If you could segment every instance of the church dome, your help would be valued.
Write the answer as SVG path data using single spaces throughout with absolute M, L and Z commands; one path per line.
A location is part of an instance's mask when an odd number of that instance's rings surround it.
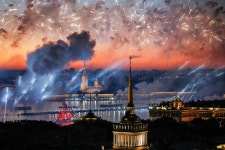
M 80 120 L 99 120 L 100 118 L 94 115 L 94 114 L 90 109 L 86 116 L 80 118 Z
M 124 115 L 121 119 L 121 122 L 120 123 L 128 124 L 141 123 L 141 119 L 135 114 L 132 114 L 128 111 L 126 111 L 125 116 Z
M 182 108 L 183 107 L 183 103 L 180 97 L 178 95 L 174 101 L 171 102 L 173 103 L 171 103 L 173 108 L 178 109 Z

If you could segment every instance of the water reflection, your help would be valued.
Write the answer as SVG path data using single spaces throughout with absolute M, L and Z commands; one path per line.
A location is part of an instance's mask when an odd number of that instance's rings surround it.
M 112 110 L 113 108 L 112 109 L 108 107 L 101 107 L 101 105 L 105 105 L 109 104 L 109 103 L 109 101 L 92 101 L 91 106 L 89 101 L 83 100 L 85 101 L 66 101 L 67 105 L 71 107 L 75 112 L 75 116 L 77 120 L 81 117 L 85 116 L 90 108 L 96 117 L 97 116 L 104 120 L 110 121 L 113 122 L 118 123 L 125 114 L 125 107 L 127 102 L 125 99 L 124 101 L 120 101 L 120 103 L 111 103 L 110 104 L 121 104 L 122 106 L 123 107 L 119 106 L 116 110 Z M 6 121 L 23 120 L 42 120 L 51 121 L 55 122 L 58 116 L 60 109 L 62 106 L 62 101 L 44 101 L 46 102 L 39 103 L 31 106 L 31 108 L 33 109 L 24 111 L 25 110 L 16 110 L 12 111 L 12 109 L 8 108 L 7 110 Z M 135 111 L 136 113 L 140 118 L 145 120 L 149 118 L 149 113 L 147 109 L 147 107 L 143 109 L 142 109 L 138 106 L 149 103 L 146 100 L 144 103 L 135 105 Z M 0 118 L 2 121 L 4 117 L 0 110 Z M 105 109 L 103 110 L 98 110 L 100 109 Z
M 125 114 L 125 110 L 113 110 L 109 111 L 94 111 L 93 113 L 97 116 L 104 120 L 110 121 L 113 122 L 118 123 Z M 138 116 L 142 119 L 147 120 L 149 118 L 149 114 L 147 109 L 137 109 L 136 112 L 137 116 Z M 86 112 L 78 112 L 80 113 L 76 113 L 76 118 L 79 119 L 79 118 L 84 116 L 88 113 Z

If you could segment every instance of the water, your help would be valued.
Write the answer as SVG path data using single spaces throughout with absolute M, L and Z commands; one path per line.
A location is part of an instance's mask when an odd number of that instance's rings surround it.
M 55 122 L 58 116 L 60 110 L 62 106 L 62 101 L 56 101 L 52 102 L 48 101 L 43 102 L 31 105 L 32 109 L 30 110 L 22 111 L 24 110 L 16 110 L 12 111 L 12 109 L 8 108 L 4 119 L 4 113 L 0 111 L 0 121 L 4 120 L 8 121 L 21 120 L 40 120 L 51 121 Z M 75 111 L 75 116 L 77 121 L 80 117 L 81 117 L 85 116 L 88 112 L 89 108 L 90 110 L 90 107 L 95 116 L 99 117 L 104 120 L 110 121 L 116 123 L 120 122 L 121 118 L 125 115 L 125 108 L 127 101 L 121 101 L 118 103 L 123 104 L 123 109 L 117 110 L 107 110 L 108 108 L 104 108 L 107 109 L 103 111 L 97 111 L 97 109 L 99 109 L 100 104 L 108 104 L 108 101 L 99 101 L 95 100 L 97 101 L 92 101 L 91 106 L 89 101 L 66 101 L 67 105 L 70 106 L 77 106 L 72 109 Z M 136 115 L 145 120 L 149 118 L 149 113 L 147 109 L 148 108 L 142 109 L 137 109 L 139 105 L 138 103 L 135 108 Z M 42 113 L 45 112 L 45 114 L 34 114 L 37 113 Z M 87 110 L 85 112 L 81 111 L 83 110 Z M 20 106 L 24 106 L 22 105 L 17 105 Z
M 110 111 L 99 111 L 93 112 L 95 116 L 97 116 L 104 120 L 110 121 L 115 123 L 119 123 L 121 119 L 125 114 L 125 110 L 121 110 L 117 111 L 119 110 L 114 111 L 116 110 L 112 110 Z M 142 119 L 147 120 L 149 117 L 149 113 L 147 109 L 138 109 L 136 110 L 135 111 L 137 116 L 138 116 Z M 85 116 L 87 113 L 88 112 L 83 112 L 81 113 L 77 113 L 76 116 L 78 118 Z

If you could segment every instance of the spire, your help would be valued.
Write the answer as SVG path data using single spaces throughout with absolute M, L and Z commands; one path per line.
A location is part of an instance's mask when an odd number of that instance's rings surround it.
M 128 90 L 128 105 L 126 106 L 130 107 L 134 107 L 133 100 L 132 84 L 132 78 L 131 65 L 131 61 L 132 57 L 129 57 L 130 61 L 130 66 L 129 75 Z
M 86 61 L 84 59 L 84 62 L 83 73 L 86 74 Z
M 86 68 L 86 61 L 84 59 L 84 68 Z
M 84 65 L 83 69 L 82 78 L 80 89 L 81 92 L 87 92 L 88 86 L 88 78 L 86 68 L 86 62 L 84 59 Z
M 129 57 L 130 61 L 130 67 L 129 74 L 128 89 L 128 98 L 127 111 L 130 111 L 131 114 L 134 114 L 134 108 L 133 99 L 132 84 L 132 78 L 131 65 L 131 61 L 132 57 L 131 56 Z

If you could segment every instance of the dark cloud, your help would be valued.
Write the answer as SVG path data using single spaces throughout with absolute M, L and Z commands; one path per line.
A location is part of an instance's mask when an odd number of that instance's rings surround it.
M 219 7 L 215 10 L 214 15 L 218 15 L 223 11 L 223 7 L 221 7 L 223 6 Z
M 19 31 L 25 32 L 25 27 L 21 25 L 16 29 Z
M 13 7 L 15 5 L 13 4 L 8 4 L 9 7 Z
M 7 31 L 5 29 L 1 28 L 0 31 L 0 33 L 7 33 Z
M 213 8 L 219 4 L 217 2 L 209 1 L 204 4 L 209 8 Z
M 76 32 L 68 36 L 67 38 L 70 42 L 69 50 L 70 50 L 71 55 L 71 60 L 87 60 L 92 59 L 90 58 L 94 55 L 94 51 L 93 49 L 96 43 L 95 40 L 92 40 L 91 41 L 89 32 L 84 31 L 80 34 L 76 33 Z
M 15 17 L 21 22 L 18 26 L 17 29 L 19 34 L 18 34 L 13 42 L 14 43 L 10 45 L 13 47 L 17 47 L 22 38 L 26 35 L 27 31 L 31 30 L 35 30 L 37 26 L 38 26 L 45 23 L 47 18 L 51 18 L 54 19 L 56 25 L 59 21 L 59 19 L 57 18 L 59 15 L 59 10 L 62 4 L 61 4 L 56 1 L 52 1 L 47 4 L 49 5 L 39 5 L 35 7 L 34 8 L 33 1 L 34 0 L 27 0 L 27 9 L 24 11 L 23 16 L 19 17 Z
M 56 72 L 62 70 L 70 61 L 79 60 L 90 60 L 94 53 L 93 47 L 94 49 L 95 44 L 95 40 L 90 41 L 90 37 L 89 32 L 83 31 L 82 33 L 78 34 L 79 33 L 74 33 L 68 36 L 69 44 L 69 45 L 65 42 L 61 40 L 59 40 L 55 43 L 51 42 L 42 46 L 32 53 L 29 54 L 28 57 L 27 63 L 28 69 L 36 73 L 40 74 L 44 74 L 52 72 Z
M 34 72 L 41 74 L 45 74 L 46 73 L 60 70 L 66 65 L 68 58 L 68 46 L 65 42 L 61 41 L 57 41 L 57 43 L 51 43 L 44 45 L 40 48 L 36 50 L 36 51 L 28 55 L 28 59 L 27 64 L 28 68 Z

